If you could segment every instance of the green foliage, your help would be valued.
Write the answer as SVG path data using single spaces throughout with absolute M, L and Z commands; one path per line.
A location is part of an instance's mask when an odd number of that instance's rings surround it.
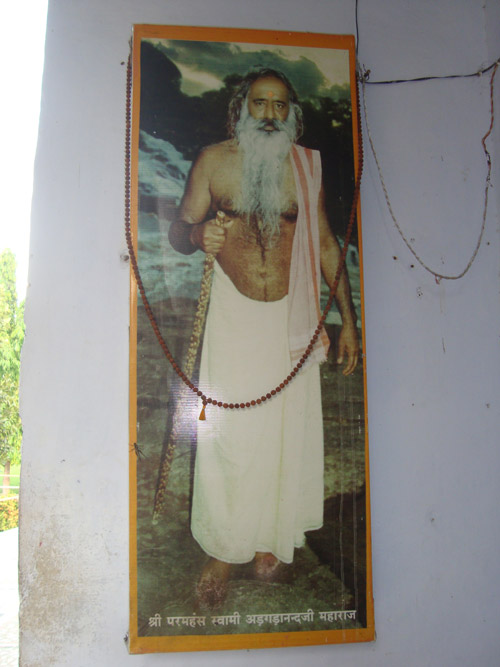
M 16 264 L 14 254 L 9 250 L 5 250 L 0 255 L 0 463 L 19 461 L 22 432 L 19 410 L 18 390 L 21 349 L 24 337 L 24 303 L 18 305 L 15 278 Z
M 235 84 L 241 79 L 237 76 L 228 76 L 225 80 L 225 85 L 220 91 L 207 91 L 200 97 L 186 95 L 181 90 L 181 75 L 175 64 L 151 44 L 144 42 L 141 47 L 141 110 L 140 123 L 141 129 L 151 135 L 169 142 L 182 153 L 185 160 L 194 160 L 203 147 L 222 141 L 227 138 L 225 126 L 228 104 Z
M 0 532 L 18 527 L 19 514 L 18 501 L 17 497 L 0 502 Z
M 317 150 L 321 153 L 326 212 L 333 231 L 337 236 L 343 236 L 348 223 L 354 189 L 354 170 L 351 102 L 349 97 L 341 98 L 334 100 L 329 97 L 321 97 L 302 103 L 305 130 L 300 142 L 304 146 Z M 357 237 L 355 230 L 353 241 Z
M 16 487 L 9 490 L 7 495 L 15 495 L 19 493 L 20 475 L 20 464 L 12 464 L 10 468 L 8 485 L 12 487 Z M 5 468 L 0 465 L 0 486 L 6 472 Z M 2 497 L 0 496 L 0 502 Z

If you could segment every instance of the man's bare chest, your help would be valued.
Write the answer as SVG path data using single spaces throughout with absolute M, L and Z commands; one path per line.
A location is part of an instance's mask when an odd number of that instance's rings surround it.
M 214 170 L 210 181 L 211 203 L 212 211 L 223 210 L 230 218 L 238 217 L 238 212 L 241 208 L 242 194 L 244 186 L 242 182 L 242 168 L 241 161 L 238 156 L 231 156 Z M 296 219 L 298 210 L 296 186 L 290 162 L 288 159 L 284 166 L 283 174 L 279 197 L 282 216 L 292 222 Z

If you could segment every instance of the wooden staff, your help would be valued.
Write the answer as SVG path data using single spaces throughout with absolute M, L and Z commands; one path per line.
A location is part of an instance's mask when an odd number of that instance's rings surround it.
M 184 372 L 191 381 L 193 374 L 202 333 L 204 328 L 213 274 L 215 255 L 208 253 L 205 259 L 199 297 L 190 340 L 184 364 Z M 166 487 L 172 464 L 176 442 L 182 429 L 183 403 L 189 391 L 186 384 L 182 383 L 173 417 L 172 427 L 167 444 L 164 457 L 161 463 L 154 503 L 153 516 L 153 524 L 156 524 L 164 506 Z M 221 211 L 217 211 L 215 221 L 218 226 L 224 226 L 225 214 Z M 199 419 L 205 419 L 204 405 Z

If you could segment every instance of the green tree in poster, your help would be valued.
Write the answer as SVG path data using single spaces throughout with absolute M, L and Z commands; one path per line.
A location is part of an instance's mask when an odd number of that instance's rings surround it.
M 5 250 L 0 255 L 0 462 L 4 467 L 3 494 L 8 490 L 11 463 L 20 463 L 20 454 L 22 434 L 22 428 L 19 413 L 19 401 L 18 392 L 21 349 L 24 337 L 24 302 L 18 305 L 16 287 L 16 262 L 14 254 L 9 250 Z

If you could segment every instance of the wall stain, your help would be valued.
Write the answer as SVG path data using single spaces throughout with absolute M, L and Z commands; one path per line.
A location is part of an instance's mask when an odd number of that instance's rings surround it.
M 77 646 L 90 645 L 96 634 L 94 624 L 102 616 L 99 591 L 101 587 L 97 581 L 92 586 L 92 579 L 97 580 L 98 574 L 93 573 L 93 564 L 102 548 L 102 539 L 98 534 L 93 535 L 92 544 L 85 544 L 80 536 L 88 537 L 88 533 L 78 530 L 78 526 L 72 520 L 75 502 L 75 498 L 66 498 L 52 487 L 43 493 L 37 493 L 37 498 L 55 496 L 58 500 L 58 507 L 44 507 L 44 513 L 29 511 L 21 514 L 20 595 L 20 640 L 21 664 L 27 667 L 45 667 L 49 665 L 69 664 L 64 657 Z M 29 529 L 23 530 L 23 522 Z

